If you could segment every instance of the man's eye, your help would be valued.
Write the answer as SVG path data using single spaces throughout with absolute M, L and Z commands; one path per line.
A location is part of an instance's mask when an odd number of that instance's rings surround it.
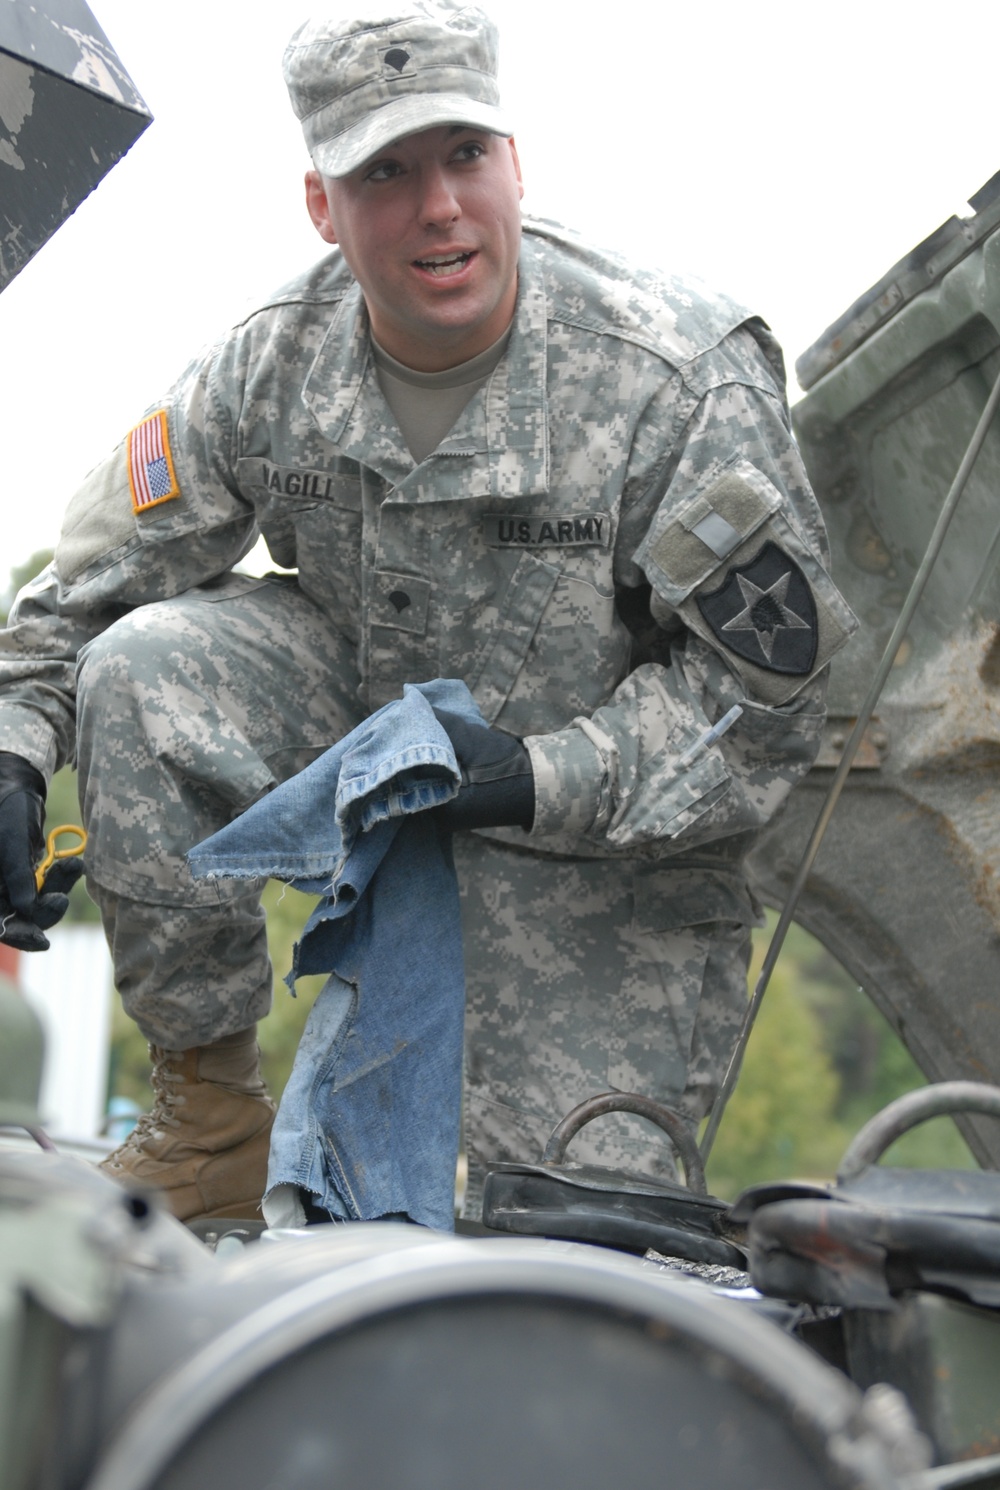
M 393 178 L 401 173 L 401 168 L 396 162 L 390 161 L 379 162 L 366 173 L 365 179 L 372 181 L 385 181 Z
M 460 146 L 456 154 L 456 159 L 463 160 L 475 159 L 484 156 L 486 153 L 484 146 L 479 142 L 475 141 L 469 141 Z

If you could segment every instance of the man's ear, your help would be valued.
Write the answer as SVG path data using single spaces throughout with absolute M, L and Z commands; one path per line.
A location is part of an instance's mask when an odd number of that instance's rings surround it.
M 308 212 L 314 226 L 322 239 L 327 243 L 333 245 L 338 241 L 331 214 L 323 177 L 314 169 L 310 169 L 305 176 L 306 203 Z

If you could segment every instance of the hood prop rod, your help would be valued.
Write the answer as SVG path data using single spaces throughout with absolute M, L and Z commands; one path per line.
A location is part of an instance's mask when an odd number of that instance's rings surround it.
M 700 1146 L 703 1162 L 708 1160 L 727 1104 L 738 1079 L 746 1048 L 772 973 L 779 956 L 804 887 L 856 753 L 941 550 L 951 522 L 1000 403 L 1000 378 L 998 374 L 941 510 L 925 552 L 842 755 L 823 806 L 784 903 L 752 996 L 747 1006 L 737 1043 L 711 1111 Z

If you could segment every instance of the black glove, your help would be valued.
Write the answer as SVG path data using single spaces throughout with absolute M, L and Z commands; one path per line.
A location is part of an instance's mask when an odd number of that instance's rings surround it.
M 0 751 L 0 941 L 23 951 L 42 951 L 50 945 L 43 932 L 60 920 L 68 907 L 68 892 L 84 870 L 80 859 L 57 861 L 46 876 L 41 894 L 35 887 L 35 867 L 45 855 L 43 831 L 45 784 L 43 777 L 28 761 L 13 753 Z
M 534 776 L 528 753 L 518 738 L 496 728 L 472 723 L 452 712 L 434 708 L 435 716 L 448 735 L 455 752 L 462 779 L 457 796 L 434 811 L 436 819 L 446 830 L 504 826 L 532 827 L 535 808 Z

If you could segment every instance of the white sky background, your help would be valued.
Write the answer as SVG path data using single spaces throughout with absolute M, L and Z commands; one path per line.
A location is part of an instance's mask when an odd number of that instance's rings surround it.
M 954 0 L 944 8 L 893 0 L 815 4 L 805 0 L 718 0 L 714 3 L 626 0 L 610 5 L 542 0 L 484 0 L 501 27 L 502 102 L 515 121 L 530 211 L 561 220 L 641 262 L 696 274 L 766 316 L 784 344 L 795 399 L 793 360 L 853 300 L 1000 168 L 996 106 L 998 0 Z M 291 32 L 312 7 L 303 0 L 88 0 L 156 120 L 132 150 L 0 298 L 0 590 L 8 568 L 56 541 L 63 507 L 85 474 L 166 389 L 195 351 L 272 289 L 325 252 L 305 214 L 301 183 L 307 156 L 281 81 L 280 55 Z

